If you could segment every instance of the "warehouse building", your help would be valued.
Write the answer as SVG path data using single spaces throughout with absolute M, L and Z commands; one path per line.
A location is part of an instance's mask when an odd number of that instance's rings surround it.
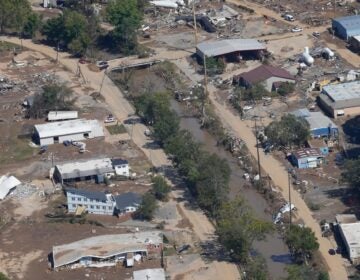
M 53 174 L 53 179 L 61 184 L 74 182 L 75 181 L 94 180 L 99 183 L 101 183 L 104 181 L 104 177 L 110 177 L 115 175 L 119 175 L 127 177 L 129 176 L 129 165 L 127 161 L 119 159 L 101 158 L 103 159 L 95 159 L 84 161 L 67 163 L 55 166 Z
M 261 83 L 269 92 L 277 89 L 276 85 L 278 85 L 281 83 L 295 83 L 295 78 L 289 72 L 284 69 L 276 67 L 269 65 L 262 65 L 248 72 L 243 73 L 234 77 L 233 80 L 234 83 L 244 87 L 249 88 L 253 86 L 254 84 Z
M 65 121 L 53 122 L 42 124 L 35 125 L 34 141 L 41 145 L 49 145 L 57 143 L 62 143 L 65 141 L 77 141 L 99 137 L 103 137 L 104 133 L 102 125 L 96 120 L 76 119 L 78 120 L 71 120 Z
M 58 270 L 64 268 L 68 268 L 72 269 L 82 267 L 92 267 L 96 268 L 116 266 L 125 262 L 128 254 L 140 256 L 139 260 L 146 258 L 146 257 L 159 258 L 163 248 L 163 235 L 161 231 L 143 231 L 145 232 L 140 232 L 125 234 L 99 235 L 77 241 L 72 243 L 52 247 L 52 261 L 54 270 Z
M 309 123 L 310 127 L 310 132 L 312 137 L 337 137 L 339 132 L 338 129 L 337 125 L 329 118 L 322 113 L 320 112 L 310 112 L 308 109 L 304 108 L 305 109 L 300 109 L 293 112 L 291 114 L 295 115 L 295 116 L 303 118 Z
M 261 59 L 266 49 L 265 45 L 254 39 L 226 39 L 228 40 L 210 41 L 206 41 L 201 43 L 197 45 L 196 50 L 197 54 L 202 61 L 204 57 L 225 58 L 234 61 L 246 60 L 251 59 Z
M 348 16 L 337 18 L 332 20 L 332 28 L 336 35 L 343 39 L 348 40 L 353 36 L 360 35 L 360 15 L 354 15 L 352 16 Z
M 360 114 L 360 81 L 354 81 L 352 82 L 337 84 L 328 85 L 323 87 L 322 92 L 318 98 L 319 105 L 326 113 L 335 118 L 339 116 L 354 116 Z

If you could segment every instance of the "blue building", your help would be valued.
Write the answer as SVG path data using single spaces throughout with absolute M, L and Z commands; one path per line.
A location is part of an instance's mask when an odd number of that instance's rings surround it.
M 294 116 L 305 118 L 308 123 L 309 123 L 310 127 L 310 132 L 312 137 L 337 137 L 339 132 L 338 128 L 334 122 L 329 118 L 322 113 L 320 112 L 311 112 L 307 109 L 306 108 L 304 109 L 300 109 L 293 112 L 290 114 L 296 115 Z
M 306 148 L 295 151 L 291 155 L 290 160 L 294 166 L 298 167 L 300 169 L 310 168 L 314 168 L 318 167 L 322 164 L 324 157 L 321 153 L 319 149 L 313 148 Z
M 337 18 L 332 20 L 332 28 L 335 32 L 336 35 L 343 39 L 348 40 L 353 36 L 360 35 L 360 15 L 352 15 L 354 16 L 349 16 Z

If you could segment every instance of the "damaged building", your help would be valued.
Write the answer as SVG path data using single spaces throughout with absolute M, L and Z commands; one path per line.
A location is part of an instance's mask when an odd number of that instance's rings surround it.
M 257 40 L 253 39 L 225 39 L 227 40 L 211 41 L 206 41 L 198 44 L 196 48 L 196 52 L 199 58 L 202 60 L 206 57 L 222 58 L 223 59 L 229 61 L 254 60 L 259 59 L 263 57 L 266 50 L 266 46 Z
M 163 235 L 161 231 L 148 231 L 125 234 L 101 235 L 76 241 L 72 243 L 52 247 L 52 266 L 54 270 L 59 270 L 67 268 L 72 269 L 83 267 L 108 267 L 115 266 L 119 263 L 125 263 L 128 255 L 139 260 L 149 257 L 160 257 L 163 247 Z

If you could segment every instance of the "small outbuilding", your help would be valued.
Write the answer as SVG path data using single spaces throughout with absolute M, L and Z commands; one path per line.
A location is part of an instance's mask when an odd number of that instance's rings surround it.
M 319 149 L 313 148 L 304 148 L 296 151 L 291 154 L 291 161 L 294 165 L 300 169 L 310 168 L 314 168 L 318 167 L 322 164 L 324 157 L 320 151 Z
M 352 16 L 347 16 L 333 19 L 332 22 L 332 28 L 336 35 L 343 39 L 348 40 L 349 40 L 349 38 L 353 36 L 360 35 L 360 15 L 354 15 Z
M 249 88 L 255 84 L 259 83 L 263 84 L 265 88 L 269 91 L 275 90 L 276 88 L 275 84 L 284 83 L 295 83 L 296 79 L 287 70 L 280 68 L 268 65 L 262 65 L 248 72 L 243 73 L 234 77 L 233 80 L 234 83 L 244 87 Z
M 48 113 L 47 120 L 50 121 L 57 121 L 70 120 L 77 119 L 78 117 L 78 112 L 76 111 L 51 111 Z
M 104 133 L 102 125 L 96 120 L 77 119 L 75 120 L 61 121 L 35 125 L 34 140 L 37 143 L 41 145 L 49 145 L 57 143 L 62 143 L 65 141 L 79 141 L 99 137 L 103 137 Z
M 115 214 L 121 216 L 119 215 L 123 215 L 133 213 L 138 209 L 142 201 L 142 197 L 139 194 L 131 192 L 127 192 L 116 196 L 114 196 L 114 201 L 115 199 L 116 205 Z
M 226 58 L 230 58 L 236 61 L 250 59 L 262 59 L 263 55 L 266 50 L 266 46 L 258 41 L 254 39 L 225 39 L 227 40 L 211 41 L 207 41 L 199 43 L 196 48 L 196 53 L 202 61 L 204 57 Z

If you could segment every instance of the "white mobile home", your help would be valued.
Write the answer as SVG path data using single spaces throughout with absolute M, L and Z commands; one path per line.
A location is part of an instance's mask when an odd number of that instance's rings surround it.
M 41 145 L 48 145 L 58 143 L 62 143 L 65 141 L 77 141 L 99 137 L 103 137 L 104 133 L 102 125 L 96 120 L 76 119 L 78 120 L 72 120 L 48 123 L 35 125 L 35 142 Z
M 76 111 L 51 111 L 48 113 L 47 120 L 50 121 L 57 121 L 70 120 L 77 119 L 78 117 L 78 112 Z

